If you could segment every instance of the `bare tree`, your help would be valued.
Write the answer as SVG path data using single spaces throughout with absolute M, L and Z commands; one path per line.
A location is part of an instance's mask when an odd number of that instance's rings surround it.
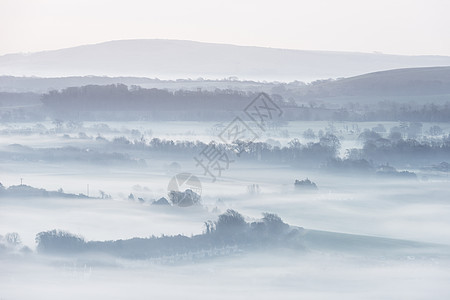
M 8 233 L 5 235 L 5 239 L 7 243 L 14 246 L 19 245 L 21 244 L 21 240 L 19 234 L 15 232 L 11 232 L 13 233 Z

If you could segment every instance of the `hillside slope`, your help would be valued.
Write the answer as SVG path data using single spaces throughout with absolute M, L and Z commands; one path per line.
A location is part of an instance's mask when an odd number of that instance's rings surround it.
M 167 78 L 220 78 L 235 76 L 246 79 L 269 80 L 311 80 L 322 78 L 348 77 L 370 72 L 398 68 L 441 66 L 450 65 L 450 57 L 440 56 L 407 56 L 382 54 L 293 50 L 206 43 L 176 40 L 119 40 L 64 49 L 25 54 L 11 54 L 0 56 L 0 75 L 53 77 L 81 75 L 136 76 Z

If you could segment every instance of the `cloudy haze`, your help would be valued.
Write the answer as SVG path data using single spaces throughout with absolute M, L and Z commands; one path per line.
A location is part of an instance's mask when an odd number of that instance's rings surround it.
M 157 38 L 190 40 L 219 43 L 294 49 L 316 50 L 371 52 L 375 51 L 392 54 L 419 55 L 450 55 L 450 20 L 447 15 L 450 8 L 449 2 L 444 0 L 414 1 L 402 0 L 360 1 L 354 0 L 334 1 L 330 0 L 314 1 L 229 1 L 186 1 L 180 0 L 158 1 L 106 1 L 77 1 L 39 0 L 35 1 L 17 0 L 1 0 L 0 5 L 0 54 L 48 50 L 121 39 L 148 39 Z
M 450 300 L 450 75 L 449 4 L 445 1 L 173 1 L 114 1 L 0 0 L 0 300 L 52 299 L 292 299 Z

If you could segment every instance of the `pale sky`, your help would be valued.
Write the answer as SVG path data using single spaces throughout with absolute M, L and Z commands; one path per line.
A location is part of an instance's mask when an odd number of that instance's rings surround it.
M 0 55 L 8 53 L 41 51 L 122 39 L 149 38 L 176 39 L 293 49 L 372 52 L 413 55 L 417 54 L 450 55 L 450 0 L 428 0 L 424 1 L 404 0 L 387 0 L 367 1 L 359 0 L 263 1 L 168 0 L 154 1 L 126 0 L 128 1 L 96 0 L 0 0 Z

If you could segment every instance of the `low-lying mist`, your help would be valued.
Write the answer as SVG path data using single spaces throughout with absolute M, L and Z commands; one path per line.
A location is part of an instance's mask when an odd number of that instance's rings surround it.
M 85 123 L 75 130 L 49 123 L 40 132 L 26 133 L 27 124 L 5 127 L 1 148 L 0 234 L 2 239 L 0 250 L 0 299 L 57 299 L 65 291 L 71 291 L 67 299 L 91 298 L 136 299 L 184 297 L 189 298 L 273 298 L 282 294 L 285 299 L 328 299 L 338 294 L 350 299 L 400 299 L 446 298 L 450 292 L 446 283 L 450 277 L 448 252 L 450 241 L 450 205 L 446 199 L 449 192 L 446 150 L 446 129 L 438 135 L 417 135 L 414 142 L 404 134 L 374 133 L 373 128 L 382 128 L 376 123 L 360 123 L 357 132 L 345 131 L 347 124 L 329 124 L 324 122 L 292 123 L 264 135 L 261 142 L 222 145 L 213 124 L 162 123 L 157 126 L 118 122 L 105 125 Z M 298 232 L 276 242 L 260 233 L 257 225 L 241 240 L 216 239 L 205 236 L 219 218 L 230 210 L 240 212 L 247 224 L 258 224 L 265 212 L 274 213 Z M 179 173 L 196 175 L 202 187 L 195 190 L 201 198 L 195 206 L 181 207 L 172 202 L 170 182 Z M 40 251 L 36 235 L 54 230 L 83 238 L 82 251 L 78 253 L 50 252 Z M 201 168 L 195 158 L 209 144 L 227 151 L 233 161 L 215 180 Z M 400 146 L 410 151 L 399 160 Z M 396 123 L 384 123 L 384 127 L 395 129 Z M 154 205 L 161 198 L 164 205 Z M 438 157 L 431 151 L 441 151 Z

